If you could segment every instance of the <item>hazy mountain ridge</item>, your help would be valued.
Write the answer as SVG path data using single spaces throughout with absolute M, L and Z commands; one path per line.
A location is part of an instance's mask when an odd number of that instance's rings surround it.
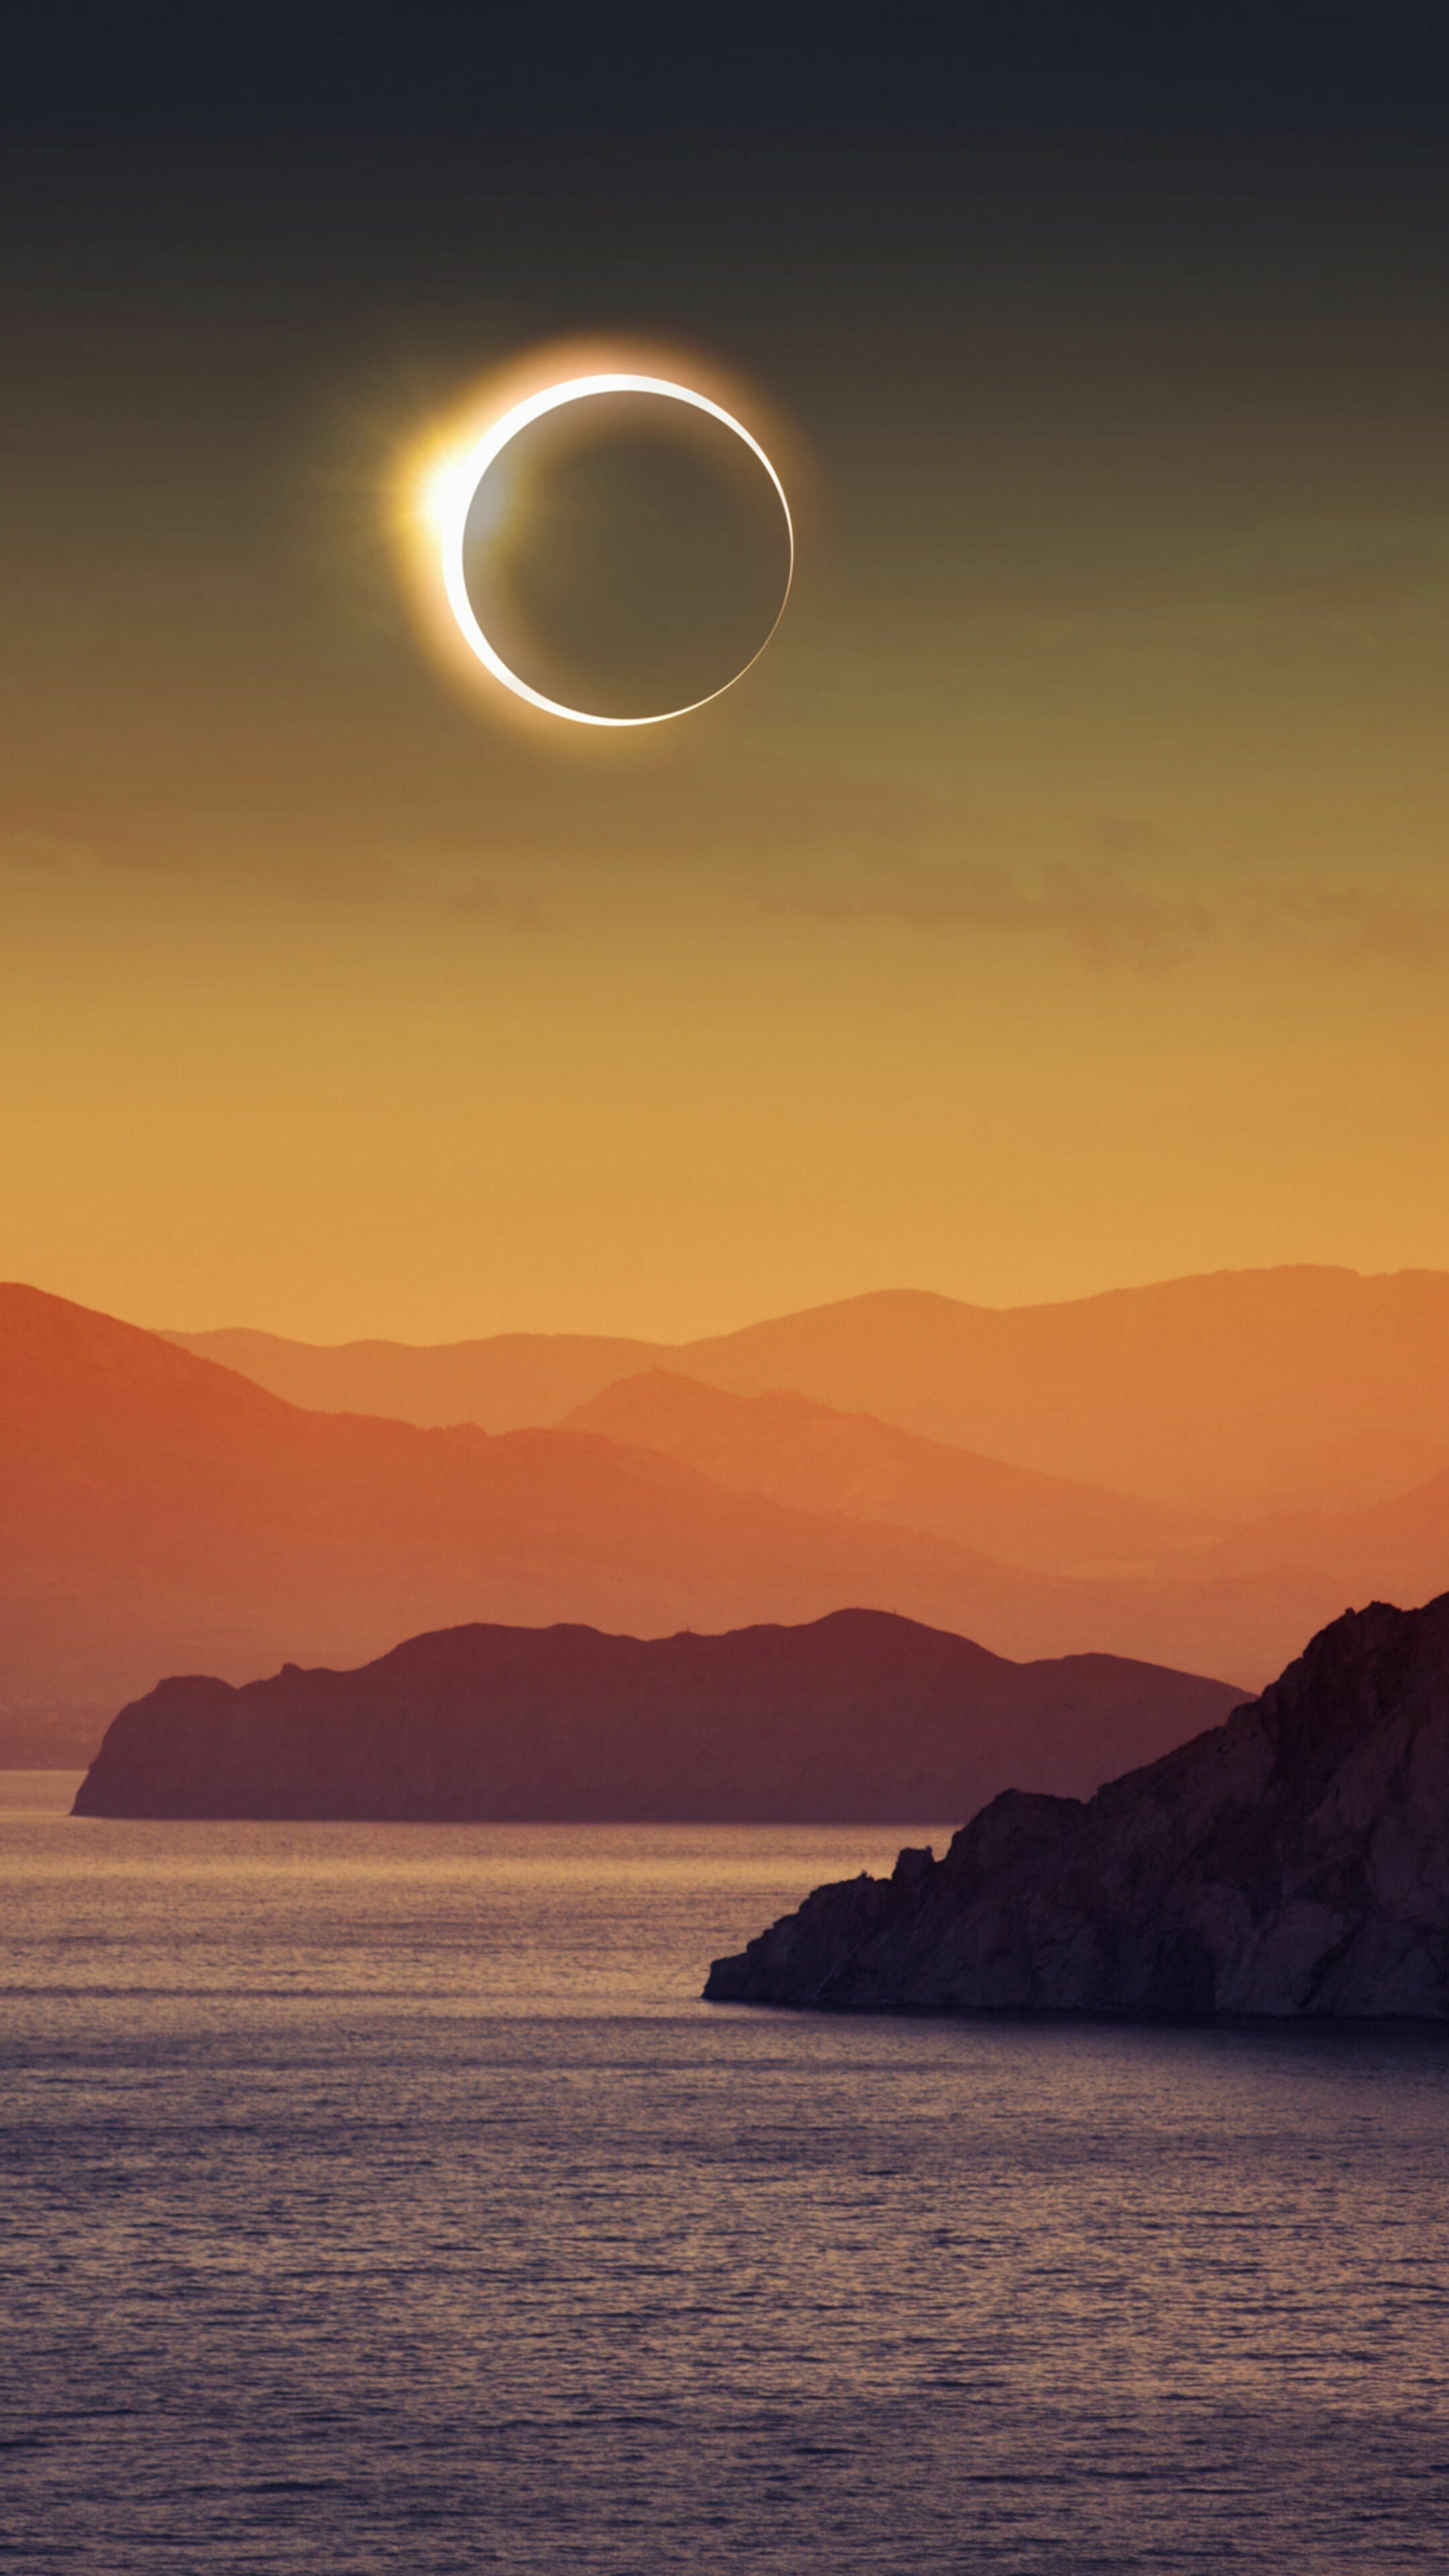
M 678 1345 L 575 1336 L 503 1335 L 428 1352 L 394 1344 L 353 1344 L 332 1352 L 260 1336 L 176 1335 L 312 1406 L 415 1411 L 417 1419 L 478 1419 L 491 1429 L 559 1419 L 619 1378 L 656 1365 L 742 1395 L 784 1390 L 1040 1472 L 1197 1510 L 1253 1515 L 1324 1499 L 1323 1458 L 1336 1452 L 1342 1480 L 1360 1443 L 1359 1481 L 1335 1484 L 1330 1498 L 1344 1505 L 1383 1498 L 1374 1455 L 1387 1451 L 1408 1485 L 1449 1455 L 1449 1274 L 1418 1270 L 1368 1277 L 1339 1267 L 1301 1266 L 1209 1274 L 1046 1305 L 991 1310 L 920 1290 L 880 1291 Z M 410 1403 L 397 1405 L 404 1373 Z
M 1217 1675 L 1251 1688 L 1350 1598 L 1435 1593 L 1449 1572 L 1449 1474 L 1357 1513 L 1286 1515 L 1213 1533 L 1203 1514 L 1049 1478 L 786 1392 L 747 1398 L 654 1372 L 613 1386 L 563 1426 L 491 1436 L 470 1425 L 435 1430 L 369 1416 L 308 1413 L 162 1338 L 22 1287 L 0 1291 L 0 1747 L 32 1745 L 36 1708 L 56 1714 L 72 1754 L 73 1712 L 114 1707 L 178 1667 L 243 1680 L 284 1660 L 354 1664 L 422 1631 L 479 1619 L 534 1625 L 578 1619 L 644 1636 L 773 1620 L 794 1624 L 852 1604 L 898 1612 L 1023 1658 L 1091 1650 Z
M 1079 1646 L 1083 1622 L 1075 1588 L 983 1558 L 929 1535 L 797 1510 L 725 1489 L 685 1463 L 584 1432 L 532 1430 L 491 1437 L 471 1425 L 438 1431 L 362 1416 L 307 1414 L 229 1371 L 130 1326 L 18 1286 L 0 1292 L 0 1697 L 80 1704 L 128 1699 L 168 1669 L 211 1669 L 241 1680 L 284 1659 L 349 1663 L 385 1651 L 401 1636 L 480 1617 L 532 1624 L 579 1618 L 644 1635 L 772 1618 L 798 1622 L 858 1602 L 959 1629 L 980 1615 L 995 1632 L 1048 1633 L 1062 1652 Z
M 1094 1655 L 1018 1665 L 963 1639 L 879 1612 L 848 1610 L 804 1626 L 756 1626 L 715 1637 L 687 1634 L 642 1642 L 569 1623 L 541 1630 L 472 1625 L 413 1639 L 358 1672 L 285 1670 L 237 1690 L 211 1677 L 171 1679 L 116 1717 L 77 1799 L 76 1813 L 110 1815 L 592 1821 L 864 1821 L 948 1813 L 1017 1777 L 1051 1788 L 1090 1788 L 1130 1751 L 1157 1752 L 1224 1712 L 1238 1696 L 1223 1684 Z
M 742 1490 L 818 1509 L 837 1490 L 855 1513 L 988 1548 L 998 1560 L 1056 1574 L 1073 1585 L 1068 1604 L 1082 1642 L 1097 1650 L 1139 1653 L 1185 1665 L 1261 1675 L 1280 1664 L 1294 1637 L 1322 1622 L 1344 1598 L 1433 1596 L 1449 1571 L 1449 1469 L 1437 1472 L 1411 1490 L 1359 1508 L 1280 1513 L 1245 1522 L 1221 1521 L 1019 1469 L 788 1394 L 745 1399 L 654 1371 L 611 1390 L 567 1419 L 645 1442 Z
M 743 1397 L 673 1372 L 654 1370 L 619 1382 L 565 1417 L 562 1427 L 589 1430 L 677 1457 L 726 1485 L 806 1509 L 833 1510 L 931 1532 L 1015 1565 L 1083 1580 L 1182 1571 L 1194 1554 L 1219 1540 L 1226 1526 L 1209 1517 L 1020 1467 L 908 1432 L 864 1414 L 846 1414 L 788 1390 Z
M 549 1426 L 616 1378 L 652 1364 L 661 1346 L 645 1341 L 610 1336 L 508 1334 L 449 1345 L 415 1346 L 375 1338 L 330 1347 L 304 1343 L 239 1326 L 201 1333 L 166 1332 L 161 1338 L 235 1371 L 303 1410 L 373 1414 L 435 1429 L 469 1422 L 491 1432 Z
M 1449 2017 L 1449 1593 L 1414 1613 L 1377 1603 L 1326 1628 L 1265 1694 L 1195 1741 L 1103 1788 L 1087 1803 L 1010 1791 L 955 1835 L 945 1858 L 904 1850 L 889 1882 L 865 1878 L 821 1889 L 737 1956 L 714 1962 L 705 1992 L 713 2000 L 891 2012 L 1077 2012 L 1129 2017 Z

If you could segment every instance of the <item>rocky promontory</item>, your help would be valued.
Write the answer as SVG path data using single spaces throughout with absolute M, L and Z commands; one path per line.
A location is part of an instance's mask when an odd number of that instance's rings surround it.
M 890 1880 L 860 1879 L 820 1889 L 736 1957 L 715 1961 L 705 1991 L 708 2000 L 898 2013 L 1068 2013 L 1142 2019 L 1272 2017 L 1449 2019 L 1449 1593 L 1412 1612 L 1377 1603 L 1329 1625 L 1261 1697 L 1181 1748 L 1080 1800 L 1007 1790 L 955 1835 L 945 1857 L 903 1850 Z
M 1086 1793 L 1115 1771 L 1194 1735 L 1242 1698 L 1230 1685 L 1121 1658 L 1092 1654 L 1016 1664 L 954 1634 L 879 1611 L 845 1610 L 807 1624 L 641 1639 L 574 1625 L 534 1628 L 475 1624 L 416 1637 L 358 1671 L 286 1668 L 241 1688 L 208 1676 L 167 1680 L 114 1719 L 77 1799 L 77 1813 L 114 1816 L 452 1821 L 905 1822 L 960 1813 L 1014 1779 L 1047 1790 Z

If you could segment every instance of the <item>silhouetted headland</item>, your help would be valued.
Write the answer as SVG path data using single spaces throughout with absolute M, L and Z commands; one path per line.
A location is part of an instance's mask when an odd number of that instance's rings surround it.
M 1228 1684 L 1097 1654 L 1016 1665 L 960 1637 L 883 1612 L 847 1609 L 812 1623 L 643 1640 L 570 1624 L 540 1629 L 472 1624 L 416 1638 L 356 1672 L 296 1668 L 239 1688 L 207 1677 L 170 1679 L 115 1718 L 76 1801 L 76 1813 L 95 1816 L 449 1820 L 873 1822 L 951 1815 L 1016 1779 L 1059 1792 L 1088 1791 L 1128 1759 L 1159 1753 L 1223 1714 L 1242 1696 Z
M 903 1850 L 890 1881 L 861 1878 L 820 1889 L 737 1956 L 714 1962 L 707 1999 L 888 2013 L 1065 2012 L 1145 2019 L 1180 2017 L 1449 2018 L 1449 1593 L 1410 1613 L 1377 1602 L 1328 1626 L 1265 1694 L 1195 1741 L 1102 1789 L 1088 1802 L 1007 1791 L 953 1838 L 946 1858 Z

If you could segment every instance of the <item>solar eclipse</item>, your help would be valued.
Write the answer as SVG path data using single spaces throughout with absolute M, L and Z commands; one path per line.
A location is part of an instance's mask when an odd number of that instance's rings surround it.
M 506 408 L 471 444 L 432 470 L 428 495 L 443 590 L 458 635 L 478 666 L 506 691 L 542 714 L 578 725 L 617 729 L 673 722 L 721 697 L 759 660 L 784 615 L 795 572 L 795 529 L 782 478 L 761 442 L 738 417 L 710 396 L 669 377 L 601 370 L 546 385 Z M 611 692 L 608 646 L 617 665 L 633 664 Z M 685 448 L 674 434 L 681 428 L 697 433 Z

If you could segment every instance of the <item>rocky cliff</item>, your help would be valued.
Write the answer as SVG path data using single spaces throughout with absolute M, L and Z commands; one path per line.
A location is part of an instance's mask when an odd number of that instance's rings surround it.
M 900 2012 L 1065 2012 L 1143 2018 L 1238 2016 L 1449 2019 L 1449 1593 L 1412 1613 L 1377 1603 L 1328 1626 L 1264 1695 L 1194 1741 L 1103 1788 L 1088 1801 L 1007 1791 L 955 1836 L 944 1859 L 904 1850 L 889 1881 L 863 1878 L 820 1890 L 736 1957 L 715 1962 L 705 1991 L 709 2000 Z
M 578 1626 L 535 1628 L 473 1625 L 418 1637 L 357 1672 L 287 1668 L 271 1679 L 237 1688 L 214 1678 L 171 1679 L 115 1719 L 79 1795 L 76 1812 L 93 1815 L 490 1820 L 901 1821 L 951 1815 L 1014 1779 L 1052 1790 L 1088 1791 L 1128 1760 L 1159 1752 L 1224 1713 L 1241 1695 L 1220 1682 L 1091 1654 L 1018 1666 L 960 1637 L 884 1613 L 851 1609 L 806 1625 L 641 1640 Z

